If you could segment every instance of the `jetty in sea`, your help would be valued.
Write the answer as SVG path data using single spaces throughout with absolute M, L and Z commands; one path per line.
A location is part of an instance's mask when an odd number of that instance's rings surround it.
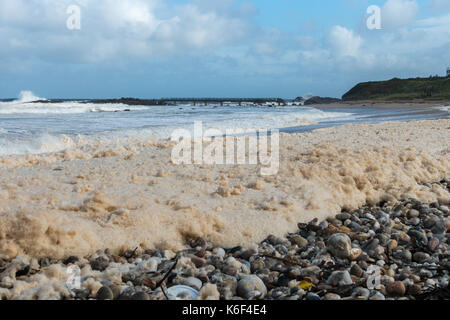
M 283 99 L 279 98 L 163 98 L 159 100 L 169 104 L 190 103 L 196 105 L 221 104 L 219 105 L 230 104 L 235 104 L 239 105 L 246 104 L 251 104 L 260 105 L 269 104 L 284 105 L 287 103 Z
M 158 106 L 165 106 L 182 104 L 203 105 L 207 106 L 209 104 L 232 105 L 275 105 L 282 106 L 287 105 L 286 100 L 279 98 L 172 98 L 150 99 L 126 98 L 121 98 L 119 99 L 83 99 L 85 100 L 59 99 L 41 100 L 30 102 L 33 103 L 59 103 L 71 101 L 76 101 L 82 103 L 105 104 L 116 104 L 135 105 Z

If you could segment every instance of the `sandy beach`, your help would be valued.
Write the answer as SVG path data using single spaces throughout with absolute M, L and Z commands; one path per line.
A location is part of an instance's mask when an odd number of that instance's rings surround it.
M 392 101 L 388 102 L 382 101 L 375 101 L 369 100 L 365 101 L 364 100 L 360 101 L 344 101 L 340 102 L 321 105 L 322 108 L 349 108 L 374 107 L 382 109 L 403 108 L 414 109 L 418 109 L 429 108 L 429 112 L 434 112 L 433 108 L 437 106 L 446 106 L 450 105 L 450 101 L 444 100 L 438 100 L 434 101 L 426 100 L 404 101 Z
M 163 276 L 176 254 L 178 263 L 175 272 L 181 277 L 170 280 L 172 284 L 185 284 L 190 275 L 202 279 L 200 299 L 230 299 L 237 294 L 247 299 L 251 293 L 234 288 L 231 294 L 223 277 L 215 282 L 205 275 L 216 268 L 236 276 L 233 281 L 263 281 L 271 290 L 269 296 L 299 298 L 299 292 L 278 295 L 280 277 L 276 276 L 274 284 L 260 274 L 255 278 L 246 278 L 245 259 L 258 263 L 261 252 L 271 252 L 262 241 L 293 244 L 294 252 L 309 242 L 298 235 L 289 237 L 291 242 L 282 237 L 297 232 L 299 223 L 337 221 L 335 215 L 368 206 L 377 212 L 376 205 L 381 202 L 393 206 L 405 200 L 405 215 L 411 207 L 407 201 L 413 199 L 424 205 L 435 203 L 441 205 L 450 204 L 450 194 L 446 185 L 432 184 L 450 178 L 450 119 L 403 123 L 393 122 L 370 125 L 349 125 L 317 130 L 306 134 L 280 134 L 280 168 L 277 175 L 261 177 L 258 165 L 176 165 L 171 162 L 172 141 L 164 141 L 115 146 L 104 149 L 99 145 L 76 147 L 62 152 L 42 155 L 8 156 L 0 158 L 0 251 L 2 287 L 0 293 L 4 298 L 35 299 L 89 298 L 112 299 L 112 289 L 119 292 L 114 298 L 164 299 L 165 293 L 153 284 Z M 70 290 L 67 286 L 72 266 L 80 266 L 83 281 L 80 290 Z M 209 266 L 210 262 L 198 262 L 205 254 L 195 241 L 209 245 L 204 259 L 225 261 L 218 267 Z M 298 289 L 304 276 L 296 275 L 290 285 Z M 141 273 L 148 268 L 161 271 L 150 278 Z M 227 260 L 222 256 L 221 248 L 239 248 L 227 252 Z M 316 298 L 313 294 L 300 288 L 303 297 Z M 183 253 L 188 249 L 203 253 L 190 256 Z M 330 298 L 334 297 L 330 286 L 324 283 Z M 335 230 L 347 230 L 339 222 Z M 134 273 L 132 283 L 124 279 Z M 283 258 L 286 253 L 274 253 L 276 257 Z M 299 234 L 307 237 L 307 230 Z
M 419 184 L 439 181 L 449 177 L 450 119 L 404 123 L 386 123 L 375 125 L 349 125 L 300 134 L 282 134 L 280 138 L 280 169 L 277 175 L 260 177 L 258 165 L 217 166 L 175 165 L 171 163 L 171 143 L 163 141 L 105 149 L 94 145 L 71 149 L 59 153 L 42 155 L 10 156 L 1 158 L 0 211 L 0 256 L 6 260 L 24 254 L 36 258 L 44 257 L 63 258 L 72 255 L 86 256 L 100 249 L 109 249 L 115 252 L 137 247 L 180 250 L 190 238 L 202 237 L 218 245 L 229 247 L 257 243 L 270 234 L 281 236 L 293 230 L 298 222 L 306 222 L 316 217 L 321 220 L 335 215 L 343 209 L 356 209 L 368 203 L 414 198 L 423 201 L 448 203 L 450 196 L 447 191 L 437 188 L 429 189 Z

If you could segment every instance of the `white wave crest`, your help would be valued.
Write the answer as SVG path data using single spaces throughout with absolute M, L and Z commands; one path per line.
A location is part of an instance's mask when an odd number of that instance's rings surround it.
M 11 103 L 4 103 L 0 104 L 0 114 L 73 114 L 95 112 L 112 112 L 129 110 L 130 111 L 146 110 L 146 107 L 138 106 L 129 106 L 122 104 L 99 104 L 76 102 L 48 103 L 41 102 L 35 103 L 9 102 Z
M 72 148 L 77 145 L 77 142 L 73 139 L 67 136 L 63 135 L 56 136 L 48 134 L 44 134 L 39 136 L 32 139 L 22 140 L 16 139 L 0 138 L 0 156 L 11 155 L 40 154 L 56 152 L 67 149 Z
M 450 113 L 450 106 L 439 106 L 441 107 L 436 107 L 436 109 Z
M 41 98 L 37 96 L 31 91 L 30 91 L 25 90 L 20 92 L 19 97 L 17 101 L 18 102 L 24 103 L 25 102 L 31 102 L 35 101 L 46 100 L 45 98 Z

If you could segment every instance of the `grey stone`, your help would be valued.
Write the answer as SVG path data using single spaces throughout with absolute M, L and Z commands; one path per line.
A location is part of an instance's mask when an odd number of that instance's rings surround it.
M 114 295 L 112 291 L 109 287 L 103 286 L 98 291 L 96 295 L 96 299 L 99 300 L 112 300 L 114 299 Z
M 258 276 L 254 275 L 249 275 L 240 280 L 237 287 L 237 294 L 241 297 L 245 299 L 250 299 L 254 291 L 258 291 L 260 294 L 259 298 L 261 299 L 265 297 L 267 293 L 267 289 L 264 283 Z
M 353 281 L 348 271 L 334 271 L 329 277 L 327 280 L 327 284 L 329 284 L 335 286 L 342 286 L 349 285 L 353 284 Z
M 185 279 L 182 282 L 183 285 L 189 286 L 199 291 L 202 287 L 203 285 L 202 281 L 197 278 L 193 277 L 189 277 Z
M 327 246 L 328 249 L 335 257 L 344 259 L 349 257 L 351 253 L 352 246 L 350 238 L 345 234 L 339 233 L 338 234 L 334 234 L 328 239 Z

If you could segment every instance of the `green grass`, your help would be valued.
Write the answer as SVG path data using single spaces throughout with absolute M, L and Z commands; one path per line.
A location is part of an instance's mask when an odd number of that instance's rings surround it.
M 431 78 L 422 78 L 400 79 L 396 78 L 386 81 L 359 83 L 349 91 L 341 98 L 346 101 L 369 100 L 389 101 L 398 100 L 450 100 L 450 77 L 433 77 Z

